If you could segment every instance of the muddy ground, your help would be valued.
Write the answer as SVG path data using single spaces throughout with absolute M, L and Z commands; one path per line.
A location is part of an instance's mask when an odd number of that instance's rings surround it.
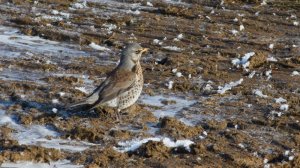
M 23 161 L 31 161 L 35 163 L 49 163 L 61 160 L 68 160 L 70 165 L 82 167 L 266 167 L 300 167 L 300 24 L 300 1 L 225 0 L 221 1 L 200 0 L 164 1 L 144 1 L 134 0 L 78 2 L 74 0 L 0 0 L 0 52 L 0 166 Z M 83 98 L 97 86 L 117 63 L 121 48 L 129 41 L 138 42 L 151 49 L 142 59 L 145 83 L 142 95 L 138 103 L 122 112 L 122 123 L 117 123 L 114 109 L 106 108 L 89 112 L 79 111 L 71 112 L 64 107 Z M 132 142 L 154 137 L 168 138 L 172 141 L 192 142 L 188 145 L 168 145 L 162 140 L 149 140 L 130 150 L 123 149 L 122 142 Z M 104 47 L 101 51 L 90 46 L 91 42 Z M 246 60 L 245 55 L 252 55 Z M 58 143 L 51 145 L 56 139 Z

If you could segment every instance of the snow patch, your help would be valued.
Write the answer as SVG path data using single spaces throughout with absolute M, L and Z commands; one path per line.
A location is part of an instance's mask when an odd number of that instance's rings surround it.
M 283 103 L 287 102 L 287 100 L 281 97 L 277 98 L 274 98 L 275 102 L 280 104 Z
M 11 135 L 13 139 L 17 140 L 20 145 L 24 144 L 25 145 L 34 145 L 41 146 L 47 148 L 53 148 L 61 150 L 65 150 L 71 152 L 80 152 L 85 150 L 91 146 L 95 146 L 97 144 L 87 143 L 89 142 L 71 140 L 61 139 L 59 137 L 60 135 L 61 134 L 51 129 L 47 126 L 39 125 L 35 125 L 23 126 L 16 123 L 10 116 L 6 115 L 5 116 L 5 111 L 0 109 L 0 126 L 6 124 L 11 128 L 15 130 L 14 131 Z
M 267 5 L 267 0 L 262 0 L 261 5 L 264 6 L 262 5 Z
M 164 42 L 159 41 L 161 40 L 155 39 L 153 40 L 153 44 L 160 45 L 164 44 L 162 43 Z
M 77 9 L 82 9 L 87 8 L 87 2 L 84 0 L 83 2 L 79 3 L 80 2 L 72 4 L 72 8 Z
M 85 166 L 81 165 L 76 165 L 72 164 L 70 160 L 59 160 L 54 162 L 50 161 L 49 163 L 37 163 L 29 161 L 18 161 L 14 163 L 10 162 L 5 162 L 0 165 L 0 167 L 18 168 L 82 168 Z
M 162 48 L 172 51 L 182 51 L 182 49 L 176 46 L 166 46 Z
M 246 28 L 242 25 L 240 25 L 239 30 L 242 31 Z
M 247 69 L 248 68 L 250 64 L 249 59 L 256 54 L 254 53 L 256 52 L 251 52 L 247 53 L 240 59 L 237 58 L 232 60 L 232 64 L 236 66 L 238 69 L 241 65 L 246 71 Z
M 55 113 L 59 112 L 58 111 L 58 109 L 54 108 L 52 108 L 52 112 Z
M 133 151 L 137 150 L 140 146 L 150 141 L 161 142 L 159 141 L 163 142 L 164 145 L 170 148 L 183 147 L 188 151 L 190 151 L 190 145 L 194 144 L 194 142 L 190 140 L 181 140 L 173 141 L 169 138 L 165 137 L 164 138 L 158 137 L 150 137 L 152 138 L 138 139 L 134 139 L 130 141 L 119 142 L 118 145 L 118 147 L 114 147 L 115 150 L 119 152 L 126 152 Z
M 289 107 L 289 105 L 287 104 L 283 104 L 280 106 L 280 110 L 285 111 L 287 111 Z
M 176 97 L 172 96 L 168 97 L 159 95 L 155 96 L 142 96 L 141 101 L 142 103 L 147 105 L 159 107 L 158 109 L 153 111 L 154 115 L 158 118 L 164 117 L 167 116 L 172 117 L 176 116 L 176 114 L 184 108 L 190 106 L 197 102 L 194 100 L 188 100 L 185 98 Z M 167 104 L 162 102 L 166 101 L 170 102 L 172 102 Z
M 300 74 L 298 71 L 293 71 L 291 75 L 292 76 L 299 76 Z
M 232 88 L 237 86 L 241 84 L 243 82 L 243 78 L 240 79 L 240 80 L 233 82 L 229 82 L 231 83 L 226 84 L 223 86 L 219 86 L 218 88 L 218 92 L 219 94 L 223 94 L 227 91 L 232 89 Z
M 173 87 L 174 82 L 172 81 L 168 81 L 167 85 L 168 89 L 172 89 Z
M 251 72 L 248 76 L 248 78 L 253 78 L 256 73 L 256 71 Z
M 93 42 L 89 45 L 89 46 L 94 49 L 96 50 L 105 51 L 110 51 L 110 49 L 96 44 Z
M 127 10 L 126 13 L 135 15 L 139 15 L 141 12 L 138 10 L 133 11 L 131 10 Z
M 266 77 L 267 75 L 267 80 L 268 80 L 272 77 L 271 72 L 272 74 L 272 70 L 269 70 L 265 72 Z
M 60 97 L 62 97 L 67 93 L 64 92 L 59 92 Z
M 52 103 L 54 104 L 58 104 L 59 102 L 59 100 L 57 99 L 52 99 Z
M 177 72 L 176 75 L 178 77 L 182 77 L 182 73 L 181 72 Z
M 175 41 L 181 41 L 179 40 L 183 39 L 183 34 L 179 34 L 176 38 L 172 39 Z
M 47 40 L 37 36 L 28 36 L 20 33 L 18 29 L 12 28 L 13 27 L 0 26 L 0 45 L 2 50 L 3 56 L 8 57 L 19 57 L 23 52 L 26 53 L 26 56 L 32 56 L 36 54 L 40 54 L 54 56 L 58 57 L 67 56 L 83 56 L 90 55 L 85 52 L 74 49 L 78 47 L 77 45 L 71 45 L 66 43 L 62 43 L 55 41 Z M 10 48 L 14 48 L 15 51 L 11 51 L 13 50 Z M 65 52 L 60 52 L 63 51 Z
M 63 17 L 57 16 L 44 15 L 40 18 L 44 19 L 49 20 L 62 21 L 64 19 L 62 18 Z
M 238 33 L 238 31 L 234 29 L 230 31 L 232 34 L 236 36 Z
M 278 61 L 275 57 L 271 56 L 270 55 L 267 59 L 267 61 L 272 62 L 277 62 Z
M 251 92 L 253 92 L 254 95 L 255 93 L 255 95 L 263 98 L 267 98 L 268 96 L 263 94 L 261 90 L 255 89 Z
M 104 26 L 110 35 L 112 33 L 112 29 L 113 30 L 117 29 L 117 26 L 114 24 L 103 24 L 103 28 Z
M 80 91 L 86 94 L 90 93 L 85 89 L 87 88 L 84 87 L 75 87 L 75 89 Z
M 146 5 L 152 7 L 153 7 L 153 4 L 151 2 L 147 2 Z
M 50 12 L 54 15 L 58 15 L 62 16 L 67 19 L 69 19 L 70 15 L 69 13 L 62 12 L 56 11 L 58 10 L 53 10 Z

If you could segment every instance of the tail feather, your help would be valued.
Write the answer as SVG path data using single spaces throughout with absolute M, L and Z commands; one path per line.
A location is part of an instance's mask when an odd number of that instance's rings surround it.
M 88 105 L 87 101 L 86 100 L 82 100 L 82 101 L 74 103 L 69 105 L 68 108 L 72 109 L 80 106 Z
M 99 98 L 99 97 L 97 93 L 95 93 L 91 95 L 87 98 L 78 102 L 71 104 L 67 107 L 70 109 L 74 109 L 84 107 L 88 107 L 90 109 L 92 107 L 94 107 L 96 102 L 100 100 L 98 100 Z

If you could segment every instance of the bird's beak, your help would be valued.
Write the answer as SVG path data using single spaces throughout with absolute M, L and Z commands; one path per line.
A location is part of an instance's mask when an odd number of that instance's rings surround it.
M 148 48 L 143 48 L 141 51 L 141 53 L 144 53 L 148 51 L 150 49 Z

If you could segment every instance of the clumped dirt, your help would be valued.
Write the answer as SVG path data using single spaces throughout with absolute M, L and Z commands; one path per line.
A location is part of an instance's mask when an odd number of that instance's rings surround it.
M 81 152 L 74 152 L 43 147 L 39 145 L 21 145 L 13 137 L 15 129 L 7 124 L 0 125 L 0 163 L 22 161 L 47 162 L 65 159 L 88 168 L 103 167 L 263 167 L 300 167 L 300 77 L 292 72 L 300 72 L 300 37 L 299 32 L 300 4 L 297 0 L 283 1 L 273 0 L 265 4 L 260 0 L 196 1 L 192 0 L 174 1 L 145 1 L 133 0 L 102 2 L 88 1 L 85 7 L 75 9 L 74 4 L 78 1 L 42 0 L 38 1 L 2 0 L 0 4 L 1 25 L 17 28 L 25 35 L 36 36 L 66 44 L 77 45 L 80 50 L 90 55 L 74 56 L 63 50 L 51 55 L 49 49 L 42 53 L 35 49 L 28 49 L 17 58 L 6 56 L 6 52 L 0 46 L 0 104 L 6 115 L 12 116 L 16 123 L 25 127 L 36 125 L 48 126 L 60 134 L 60 139 L 81 141 L 97 144 Z M 163 105 L 158 107 L 140 102 L 121 112 L 121 123 L 116 121 L 116 110 L 109 108 L 98 108 L 91 112 L 77 111 L 68 111 L 66 107 L 88 95 L 79 89 L 83 86 L 90 90 L 96 87 L 115 66 L 119 58 L 118 53 L 128 41 L 138 42 L 151 49 L 141 60 L 145 81 L 143 95 L 154 96 L 160 95 L 175 96 L 196 102 L 192 105 L 183 107 L 175 116 L 158 118 L 154 115 L 158 111 L 180 102 L 166 99 L 159 102 Z M 194 142 L 188 151 L 184 147 L 168 148 L 162 142 L 148 141 L 133 151 L 119 152 L 116 148 L 120 142 L 153 137 L 170 137 L 173 141 L 188 139 Z M 251 52 L 256 52 L 249 60 L 249 66 L 245 68 L 233 65 L 232 60 L 237 59 L 242 60 L 244 55 Z M 243 82 L 220 95 L 220 86 L 224 87 L 231 82 L 236 82 L 242 78 Z M 110 49 L 110 51 L 96 51 L 89 46 L 92 42 Z M 276 102 L 276 98 L 284 98 L 287 102 Z M 19 51 L 17 47 L 10 47 L 10 51 Z M 172 88 L 168 88 L 170 81 L 174 82 Z M 288 109 L 283 108 L 284 103 L 288 105 Z M 19 37 L 9 37 L 17 40 Z
M 192 138 L 200 135 L 203 130 L 201 126 L 188 126 L 174 118 L 172 118 L 164 117 L 163 119 L 162 117 L 159 123 L 160 129 L 160 134 L 169 136 L 170 137 L 185 139 L 188 138 Z
M 51 161 L 55 161 L 64 158 L 64 154 L 59 151 L 60 150 L 52 149 L 46 149 L 34 146 L 30 146 L 20 145 L 16 141 L 12 140 L 9 140 L 1 139 L 0 143 L 3 151 L 0 156 L 0 162 L 3 162 L 9 160 L 13 162 L 15 162 L 21 160 L 34 160 L 38 162 L 45 162 L 47 163 Z

